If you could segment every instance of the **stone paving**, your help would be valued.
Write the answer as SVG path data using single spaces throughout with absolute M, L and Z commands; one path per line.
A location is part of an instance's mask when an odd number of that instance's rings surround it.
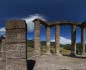
M 36 60 L 36 63 L 33 69 L 34 70 L 86 70 L 86 58 L 82 59 L 84 58 L 77 58 L 65 56 L 61 56 L 51 55 L 44 55 L 37 57 L 31 59 Z

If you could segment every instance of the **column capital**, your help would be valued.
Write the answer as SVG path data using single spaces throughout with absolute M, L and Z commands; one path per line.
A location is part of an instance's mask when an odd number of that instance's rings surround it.
M 33 22 L 35 23 L 41 23 L 41 21 L 40 20 L 36 20 L 36 21 Z

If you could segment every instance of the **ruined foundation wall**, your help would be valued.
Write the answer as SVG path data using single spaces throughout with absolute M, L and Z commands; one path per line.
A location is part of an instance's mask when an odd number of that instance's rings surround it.
M 5 52 L 4 47 L 5 49 L 5 39 L 1 39 L 0 42 L 0 70 L 5 70 L 6 68 L 6 61 Z
M 27 30 L 25 29 L 27 29 L 25 21 L 21 20 L 12 20 L 8 21 L 8 23 L 6 25 L 6 46 L 5 50 L 6 54 L 6 70 L 27 70 L 27 66 L 26 59 L 27 58 L 26 55 L 26 36 Z

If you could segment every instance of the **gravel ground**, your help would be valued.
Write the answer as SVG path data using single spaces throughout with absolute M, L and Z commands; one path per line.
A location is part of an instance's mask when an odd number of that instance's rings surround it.
M 61 56 L 51 55 L 41 55 L 43 56 L 38 56 L 31 58 L 31 60 L 35 60 L 36 62 L 34 67 L 33 70 L 86 70 L 86 58 L 82 59 L 84 58 L 77 58 L 65 56 Z

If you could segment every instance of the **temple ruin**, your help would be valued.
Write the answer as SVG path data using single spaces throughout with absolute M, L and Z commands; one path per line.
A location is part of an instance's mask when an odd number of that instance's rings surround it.
M 75 50 L 76 46 L 76 28 L 79 27 L 80 27 L 81 31 L 81 56 L 80 54 L 81 57 L 86 56 L 85 47 L 85 41 L 84 43 L 85 40 L 84 39 L 85 35 L 84 37 L 85 33 L 84 35 L 85 32 L 84 31 L 86 26 L 85 22 L 81 23 L 75 22 L 66 22 L 68 21 L 61 22 L 57 22 L 51 23 L 43 21 L 39 19 L 35 19 L 34 21 L 35 27 L 35 39 L 34 37 L 35 43 L 34 42 L 35 47 L 35 51 L 40 52 L 40 46 L 41 48 L 40 43 L 40 24 L 44 25 L 46 28 L 46 45 L 48 49 L 46 54 L 50 54 L 50 29 L 51 27 L 55 27 L 55 49 L 56 55 L 60 55 L 60 49 L 59 51 L 60 43 L 60 26 L 68 25 L 71 26 L 71 43 L 72 41 L 71 46 L 71 54 L 69 55 L 74 56 L 78 56 L 76 53 L 76 48 Z
M 9 20 L 6 24 L 6 38 L 1 40 L 3 41 L 2 42 L 0 48 L 0 70 L 27 70 L 27 45 L 26 47 L 27 43 L 27 26 L 25 21 L 23 20 Z M 71 32 L 72 36 L 71 34 L 71 42 L 72 40 L 71 49 L 71 55 L 73 56 L 77 56 L 75 52 L 76 50 L 75 51 L 76 43 L 76 27 L 80 27 L 81 29 L 81 49 L 82 47 L 81 52 L 82 54 L 80 55 L 81 57 L 86 56 L 85 47 L 84 36 L 85 38 L 84 33 L 85 33 L 84 31 L 86 27 L 86 24 L 85 23 L 81 23 L 81 24 L 77 22 L 66 22 L 68 21 L 60 22 L 55 22 L 50 24 L 50 22 L 43 21 L 39 19 L 36 19 L 33 21 L 34 23 L 35 32 L 34 37 L 34 48 L 35 48 L 34 52 L 34 56 L 38 55 L 38 56 L 42 55 L 40 53 L 41 50 L 40 49 L 41 46 L 40 41 L 40 25 L 44 25 L 46 28 L 46 45 L 48 49 L 45 55 L 50 54 L 51 54 L 50 51 L 50 29 L 51 27 L 55 27 L 55 51 L 57 56 L 60 55 L 61 55 L 59 51 L 61 50 L 59 50 L 60 44 L 60 26 L 63 25 L 70 25 L 72 27 Z

